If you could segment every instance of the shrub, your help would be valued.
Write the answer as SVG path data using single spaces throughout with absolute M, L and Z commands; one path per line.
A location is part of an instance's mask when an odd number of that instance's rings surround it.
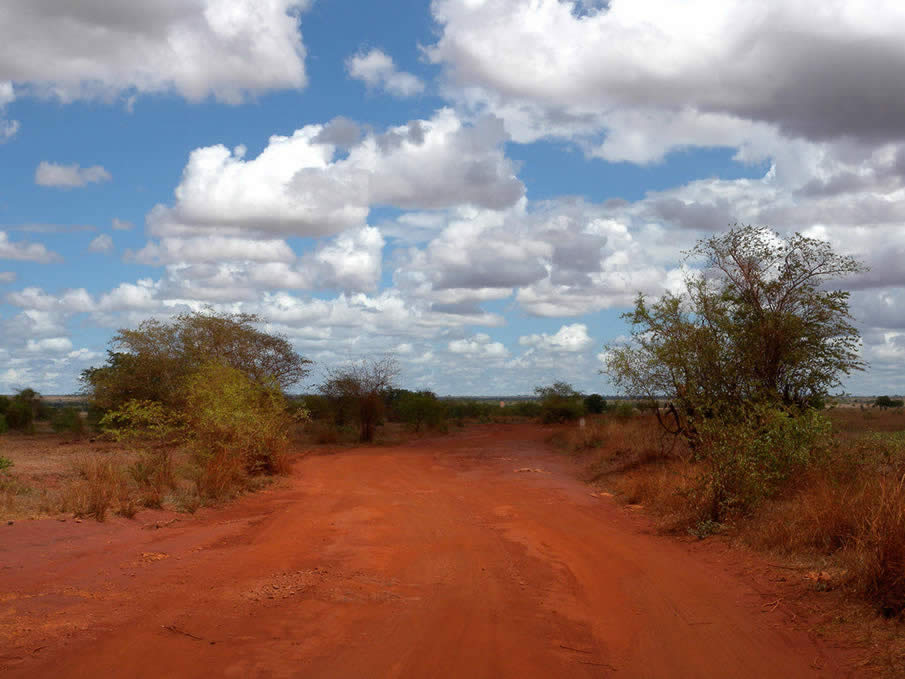
M 435 429 L 441 428 L 445 422 L 446 414 L 446 408 L 433 392 L 429 391 L 413 392 L 399 389 L 391 405 L 395 417 L 400 421 L 405 423 L 417 433 L 425 426 Z
M 4 474 L 13 466 L 13 462 L 9 459 L 3 456 L 0 456 L 0 474 Z
M 699 426 L 700 441 L 695 454 L 706 470 L 701 476 L 695 493 L 698 504 L 705 512 L 705 517 L 715 521 L 722 521 L 726 516 L 748 510 L 764 499 L 773 496 L 779 488 L 795 471 L 803 469 L 828 448 L 830 429 L 829 421 L 816 411 L 808 409 L 794 416 L 780 410 L 762 407 L 754 408 L 744 417 L 732 423 L 715 419 L 703 420 Z
M 6 433 L 8 431 L 8 427 L 5 414 L 0 414 L 0 434 Z
M 874 401 L 874 405 L 881 408 L 899 408 L 905 406 L 905 401 L 898 399 L 893 399 L 888 396 L 880 396 Z
M 106 363 L 83 371 L 80 379 L 94 402 L 104 409 L 114 408 L 129 400 L 154 401 L 177 407 L 183 404 L 185 380 L 201 365 L 212 360 L 227 364 L 240 371 L 257 384 L 268 385 L 275 381 L 283 388 L 287 388 L 307 375 L 310 361 L 297 354 L 285 337 L 269 334 L 257 329 L 262 320 L 255 315 L 219 313 L 207 308 L 203 311 L 181 314 L 165 322 L 153 319 L 145 321 L 135 329 L 121 329 L 112 340 Z
M 244 486 L 250 474 L 284 472 L 286 468 L 284 453 L 288 440 L 288 433 L 293 420 L 288 411 L 286 400 L 276 384 L 264 385 L 252 381 L 239 370 L 228 365 L 212 362 L 206 364 L 187 380 L 185 421 L 188 444 L 201 471 L 196 480 L 204 495 L 214 499 L 229 494 L 234 488 Z
M 115 440 L 121 442 L 142 443 L 151 441 L 162 442 L 174 442 L 182 438 L 183 419 L 159 402 L 133 399 L 125 402 L 118 408 L 107 411 L 100 419 L 99 425 L 104 433 Z
M 320 385 L 320 391 L 333 407 L 337 415 L 336 425 L 343 426 L 347 414 L 357 419 L 360 427 L 360 442 L 373 442 L 377 425 L 382 422 L 385 406 L 385 397 L 392 389 L 393 383 L 399 371 L 398 363 L 390 355 L 379 359 L 366 359 L 341 368 L 329 370 L 326 381 Z
M 516 416 L 533 418 L 541 416 L 542 408 L 541 404 L 536 401 L 518 401 L 507 407 L 507 413 L 510 412 Z
M 53 415 L 51 419 L 51 425 L 54 431 L 60 433 L 65 432 L 80 436 L 86 431 L 85 423 L 78 409 L 70 406 L 58 409 Z
M 47 408 L 37 392 L 31 389 L 23 389 L 5 403 L 5 415 L 6 423 L 9 429 L 30 433 L 34 433 L 34 421 L 47 418 Z
M 592 394 L 585 397 L 583 401 L 585 409 L 588 414 L 602 414 L 607 408 L 607 402 L 600 394 Z
M 562 381 L 558 381 L 547 387 L 535 387 L 535 392 L 540 399 L 542 422 L 547 423 L 560 423 L 577 419 L 585 413 L 584 403 L 581 394 L 573 389 L 571 385 Z

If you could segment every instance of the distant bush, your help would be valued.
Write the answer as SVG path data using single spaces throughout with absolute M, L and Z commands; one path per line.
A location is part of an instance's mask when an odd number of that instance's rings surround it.
M 635 413 L 636 409 L 633 403 L 626 401 L 620 401 L 610 408 L 611 414 L 618 419 L 627 419 L 632 417 Z
M 74 407 L 69 406 L 57 409 L 51 418 L 51 425 L 54 431 L 58 433 L 68 433 L 80 436 L 84 434 L 86 430 L 86 426 L 79 410 Z
M 484 420 L 489 421 L 492 415 L 499 413 L 500 409 L 498 403 L 490 401 L 481 401 L 473 399 L 452 399 L 446 401 L 448 417 L 458 420 L 473 419 Z
M 23 389 L 4 403 L 6 423 L 9 429 L 30 433 L 34 432 L 34 423 L 39 420 L 47 419 L 48 409 L 41 399 L 40 394 L 32 389 Z
M 893 399 L 888 396 L 880 396 L 874 401 L 874 405 L 881 408 L 899 408 L 905 406 L 905 401 L 898 399 Z
M 585 397 L 583 401 L 585 409 L 588 414 L 602 414 L 607 408 L 607 401 L 600 395 L 595 393 Z
M 540 400 L 542 422 L 547 423 L 559 423 L 576 420 L 585 414 L 585 408 L 582 395 L 569 384 L 561 381 L 556 381 L 551 386 L 535 388 L 535 392 Z
M 446 419 L 446 407 L 432 391 L 422 391 L 414 392 L 406 390 L 395 390 L 390 406 L 394 418 L 408 425 L 418 433 L 422 428 L 427 427 L 434 429 L 442 428 Z
M 349 416 L 358 422 L 360 432 L 359 437 L 360 442 L 372 442 L 378 425 L 383 421 L 386 405 L 385 398 L 392 390 L 394 381 L 399 372 L 399 365 L 392 356 L 385 356 L 381 358 L 365 359 L 346 366 L 328 371 L 327 379 L 320 386 L 320 391 L 331 405 L 336 416 L 336 425 L 341 427 Z
M 540 403 L 536 401 L 518 401 L 507 406 L 506 413 L 522 417 L 536 418 L 540 416 L 542 412 L 542 407 Z
M 5 414 L 0 414 L 0 434 L 6 433 L 8 431 L 8 427 Z

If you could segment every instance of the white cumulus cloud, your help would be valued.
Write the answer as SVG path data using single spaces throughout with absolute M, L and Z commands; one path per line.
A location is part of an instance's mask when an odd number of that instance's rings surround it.
M 194 102 L 211 95 L 233 104 L 247 96 L 279 89 L 303 87 L 307 81 L 304 63 L 306 54 L 299 28 L 299 14 L 311 4 L 310 0 L 158 0 L 151 2 L 84 0 L 77 2 L 35 2 L 31 0 L 5 0 L 0 6 L 0 25 L 6 28 L 0 47 L 0 80 L 14 81 L 25 93 L 68 101 L 82 98 L 109 97 L 121 94 L 175 92 Z
M 0 231 L 0 259 L 6 259 L 41 262 L 45 263 L 61 259 L 57 254 L 48 250 L 42 243 L 32 243 L 24 241 L 19 241 L 15 242 L 11 241 L 5 231 Z
M 380 49 L 375 48 L 365 52 L 360 52 L 346 59 L 346 67 L 351 77 L 362 81 L 370 88 L 375 89 L 382 88 L 392 95 L 400 97 L 408 97 L 421 93 L 424 89 L 424 84 L 419 78 L 410 73 L 398 70 L 392 58 Z
M 578 352 L 587 348 L 592 344 L 592 340 L 587 331 L 587 325 L 580 323 L 564 325 L 555 333 L 551 335 L 546 333 L 528 335 L 519 337 L 519 343 L 524 346 L 534 347 L 539 349 L 557 352 Z

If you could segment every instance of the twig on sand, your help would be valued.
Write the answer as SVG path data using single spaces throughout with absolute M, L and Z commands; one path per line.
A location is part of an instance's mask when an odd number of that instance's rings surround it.
M 174 626 L 170 625 L 163 625 L 162 628 L 168 631 L 185 636 L 198 641 L 204 641 L 204 639 L 180 629 Z
M 608 663 L 603 663 L 591 661 L 578 660 L 577 663 L 581 664 L 604 667 L 613 671 L 618 671 L 618 669 L 612 665 Z
M 560 648 L 577 652 L 589 654 L 593 653 L 593 650 L 582 649 L 571 647 L 560 643 Z

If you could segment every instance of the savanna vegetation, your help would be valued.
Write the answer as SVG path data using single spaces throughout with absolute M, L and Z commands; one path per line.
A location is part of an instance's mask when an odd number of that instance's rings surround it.
M 832 284 L 863 269 L 856 260 L 836 254 L 828 243 L 798 235 L 784 237 L 764 228 L 738 227 L 700 243 L 688 256 L 696 264 L 681 290 L 651 301 L 641 295 L 625 318 L 633 330 L 628 343 L 607 347 L 605 371 L 624 394 L 638 400 L 635 416 L 592 418 L 585 428 L 572 428 L 558 443 L 588 458 L 589 478 L 632 504 L 643 504 L 659 515 L 664 528 L 703 537 L 721 532 L 799 564 L 819 588 L 851 591 L 873 602 L 886 617 L 905 613 L 905 413 L 899 400 L 880 396 L 871 406 L 845 407 L 831 398 L 844 376 L 864 368 L 859 352 L 860 339 L 850 314 L 848 294 Z
M 178 315 L 169 321 L 148 320 L 133 329 L 122 329 L 113 339 L 105 363 L 82 373 L 87 414 L 70 404 L 50 410 L 33 390 L 24 390 L 2 403 L 6 427 L 33 434 L 36 422 L 44 418 L 53 431 L 77 437 L 92 431 L 93 450 L 70 460 L 72 481 L 60 489 L 30 488 L 17 479 L 7 458 L 0 487 L 9 506 L 18 495 L 40 512 L 66 511 L 103 520 L 110 511 L 130 517 L 141 507 L 172 507 L 191 511 L 257 486 L 287 469 L 286 452 L 293 427 L 308 416 L 303 408 L 292 407 L 284 391 L 307 374 L 310 362 L 297 354 L 285 338 L 259 330 L 260 318 L 245 314 L 221 314 L 209 310 Z

